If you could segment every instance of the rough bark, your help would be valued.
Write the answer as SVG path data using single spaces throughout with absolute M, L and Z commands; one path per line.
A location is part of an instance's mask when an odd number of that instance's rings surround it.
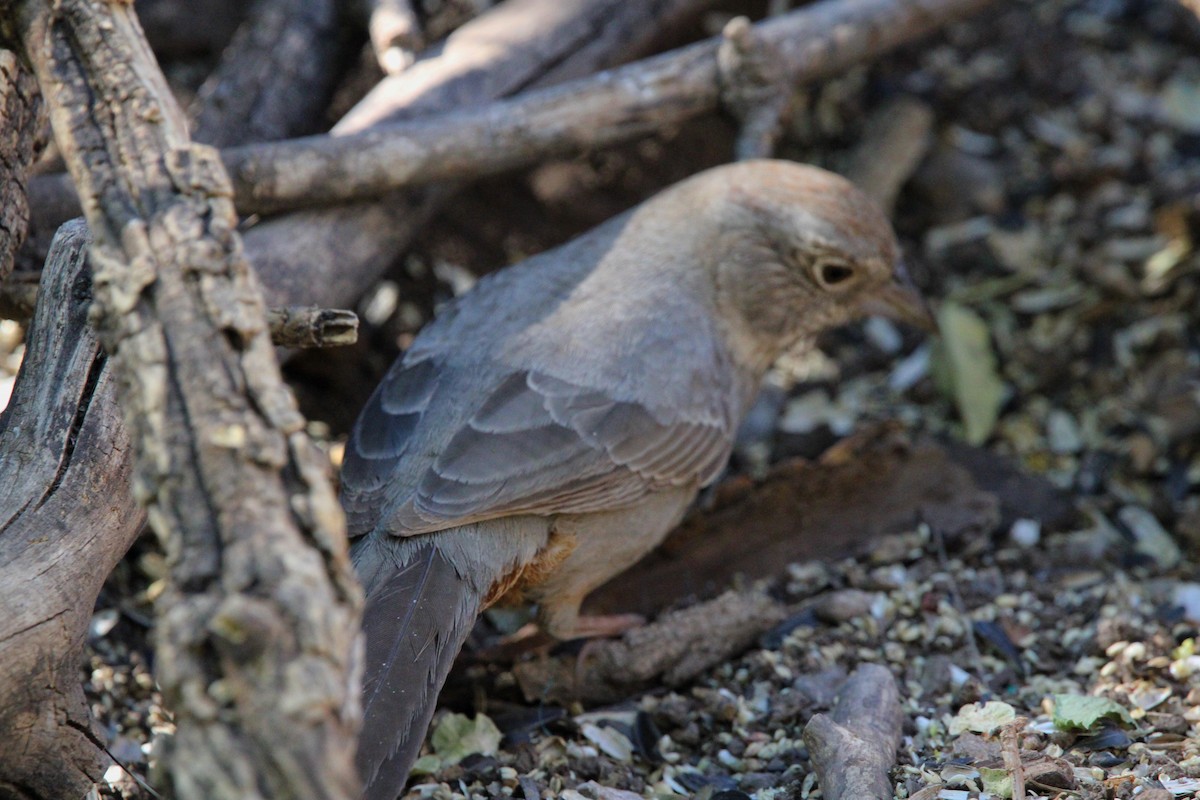
M 219 64 L 199 90 L 189 112 L 193 140 L 219 147 L 278 140 L 315 131 L 337 76 L 335 65 L 339 50 L 338 5 L 334 0 L 257 0 L 222 55 Z
M 86 266 L 89 237 L 82 222 L 67 223 L 56 238 L 43 275 L 43 295 L 28 333 L 28 349 L 10 402 L 0 420 L 0 552 L 0 712 L 0 731 L 5 731 L 5 756 L 0 759 L 0 797 L 29 798 L 83 797 L 109 763 L 91 724 L 80 681 L 82 647 L 94 604 L 103 582 L 139 532 L 146 518 L 127 489 L 132 473 L 132 449 L 114 397 L 112 376 L 98 342 L 87 322 L 91 280 Z
M 891 800 L 894 791 L 889 776 L 901 739 L 903 718 L 896 681 L 886 667 L 876 664 L 864 664 L 854 672 L 840 691 L 832 714 L 816 714 L 806 726 L 803 738 L 809 750 L 823 796 L 829 800 Z
M 5 28 L 18 38 L 46 99 L 56 138 L 79 192 L 93 238 L 94 318 L 110 360 L 135 457 L 133 492 L 165 546 L 172 573 L 158 608 L 156 675 L 178 724 L 162 755 L 173 793 L 181 798 L 354 797 L 358 793 L 352 758 L 357 717 L 358 591 L 349 567 L 341 515 L 320 457 L 303 433 L 304 421 L 280 379 L 260 297 L 240 245 L 228 182 L 213 150 L 189 143 L 186 127 L 128 4 L 98 0 L 26 0 L 8 5 Z
M 29 168 L 39 147 L 39 137 L 45 119 L 40 95 L 33 76 L 21 66 L 14 51 L 0 49 L 0 284 L 12 272 L 17 252 L 24 240 L 29 222 L 29 207 L 26 186 Z

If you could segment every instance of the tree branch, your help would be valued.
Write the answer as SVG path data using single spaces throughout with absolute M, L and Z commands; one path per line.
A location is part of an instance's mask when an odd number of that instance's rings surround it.
M 167 551 L 172 577 L 158 605 L 156 675 L 178 724 L 162 755 L 176 795 L 182 798 L 355 797 L 358 789 L 352 761 L 357 714 L 358 589 L 351 575 L 340 511 L 321 460 L 303 432 L 304 421 L 279 375 L 265 323 L 265 311 L 241 248 L 228 183 L 214 150 L 189 143 L 185 125 L 127 3 L 98 0 L 25 0 L 11 4 L 8 20 L 37 76 L 63 156 L 78 188 L 93 237 L 94 317 L 110 359 L 135 456 L 134 493 Z
M 575 154 L 629 140 L 674 127 L 721 106 L 721 70 L 718 60 L 723 38 L 716 38 L 607 72 L 474 109 L 332 136 L 318 136 L 230 149 L 221 153 L 234 184 L 236 206 L 242 214 L 276 212 L 311 205 L 333 205 L 375 197 L 394 189 L 495 174 L 549 158 Z M 779 55 L 775 68 L 793 85 L 834 75 L 855 63 L 866 61 L 984 7 L 993 0 L 825 0 L 752 27 L 755 44 Z M 35 179 L 33 190 L 40 205 L 71 191 L 69 183 L 50 177 Z M 360 128 L 389 111 L 381 101 L 369 101 L 375 112 L 353 111 L 344 127 Z M 754 140 L 769 134 L 755 130 Z

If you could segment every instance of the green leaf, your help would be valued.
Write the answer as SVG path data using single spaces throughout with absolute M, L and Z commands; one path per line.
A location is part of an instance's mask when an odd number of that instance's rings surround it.
M 979 769 L 984 791 L 997 798 L 1011 798 L 1013 794 L 1013 781 L 1011 773 L 1007 769 L 979 767 Z
M 439 772 L 444 765 L 442 759 L 436 755 L 430 754 L 421 757 L 414 763 L 410 771 L 414 775 L 430 775 Z
M 1053 696 L 1054 708 L 1053 724 L 1061 730 L 1090 730 L 1099 726 L 1104 719 L 1113 719 L 1127 726 L 1134 726 L 1134 721 L 1125 709 L 1113 701 L 1106 698 L 1081 695 L 1060 694 Z
M 455 764 L 467 756 L 475 753 L 490 755 L 498 751 L 502 735 L 493 722 L 485 714 L 478 714 L 473 720 L 462 714 L 447 714 L 436 725 L 431 737 L 431 746 L 443 764 Z
M 1015 719 L 1016 713 L 1012 706 L 1000 701 L 989 701 L 983 704 L 974 703 L 963 706 L 949 723 L 949 731 L 951 735 L 958 735 L 965 732 L 989 734 Z
M 951 301 L 944 301 L 937 313 L 941 337 L 934 352 L 934 370 L 940 388 L 954 401 L 963 422 L 965 439 L 972 444 L 981 444 L 989 437 L 997 422 L 1006 390 L 997 370 L 997 361 L 992 349 L 989 329 L 983 319 L 969 309 Z

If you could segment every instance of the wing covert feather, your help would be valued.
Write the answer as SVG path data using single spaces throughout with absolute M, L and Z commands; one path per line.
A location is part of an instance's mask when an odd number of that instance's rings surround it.
M 359 505 L 382 494 L 388 501 L 377 524 L 398 535 L 423 533 L 515 513 L 547 514 L 583 513 L 628 505 L 656 489 L 709 482 L 719 471 L 731 449 L 730 414 L 724 409 L 704 409 L 689 417 L 687 408 L 653 408 L 532 370 L 513 371 L 496 382 L 484 401 L 448 434 L 429 442 L 430 458 L 408 453 L 409 444 L 430 421 L 438 401 L 436 367 L 430 360 L 402 369 L 372 400 L 352 438 L 343 477 L 349 514 Z

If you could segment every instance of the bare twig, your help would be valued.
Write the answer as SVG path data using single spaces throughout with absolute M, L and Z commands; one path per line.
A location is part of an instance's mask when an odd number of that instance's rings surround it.
M 369 34 L 374 52 L 381 68 L 387 74 L 395 74 L 409 67 L 415 60 L 416 54 L 424 48 L 425 40 L 419 21 L 410 0 L 370 0 Z
M 63 156 L 79 189 L 93 240 L 93 318 L 109 355 L 135 459 L 133 492 L 167 551 L 172 577 L 158 604 L 155 673 L 178 725 L 162 754 L 175 794 L 182 798 L 354 798 L 359 790 L 352 760 L 357 713 L 358 590 L 351 574 L 342 519 L 324 464 L 303 431 L 305 423 L 279 374 L 265 324 L 265 310 L 241 247 L 229 187 L 214 150 L 190 143 L 184 122 L 128 4 L 93 0 L 17 0 L 6 19 L 37 76 Z
M 890 671 L 881 665 L 865 663 L 853 673 L 841 690 L 831 715 L 819 714 L 813 716 L 805 728 L 803 739 L 809 750 L 823 796 L 829 800 L 890 800 L 894 792 L 889 777 L 901 738 L 903 718 L 897 685 Z
M 1026 800 L 1025 781 L 1025 769 L 1021 758 L 1019 744 L 1019 734 L 1027 725 L 1028 719 L 1024 717 L 1017 717 L 1001 728 L 1000 734 L 1002 754 L 1006 770 L 1010 773 L 1013 783 L 1011 800 Z
M 277 346 L 296 348 L 315 348 L 351 345 L 357 340 L 358 316 L 349 310 L 314 307 L 281 307 L 268 309 L 267 318 L 272 343 Z M 42 278 L 42 272 L 17 271 L 0 284 L 0 318 L 24 321 L 32 317 L 39 292 L 39 282 Z
M 273 344 L 280 346 L 302 348 L 317 348 L 349 345 L 357 341 L 358 318 L 352 311 L 340 309 L 328 309 L 316 307 L 287 307 L 270 309 L 267 314 Z
M 785 614 L 783 607 L 760 589 L 729 591 L 712 600 L 669 613 L 649 625 L 631 628 L 619 639 L 590 641 L 579 658 L 579 664 L 573 656 L 522 662 L 514 666 L 514 672 L 527 698 L 567 703 L 579 700 L 586 702 L 613 702 L 658 681 L 670 686 L 683 684 L 710 667 L 744 651 L 763 633 L 782 620 Z

